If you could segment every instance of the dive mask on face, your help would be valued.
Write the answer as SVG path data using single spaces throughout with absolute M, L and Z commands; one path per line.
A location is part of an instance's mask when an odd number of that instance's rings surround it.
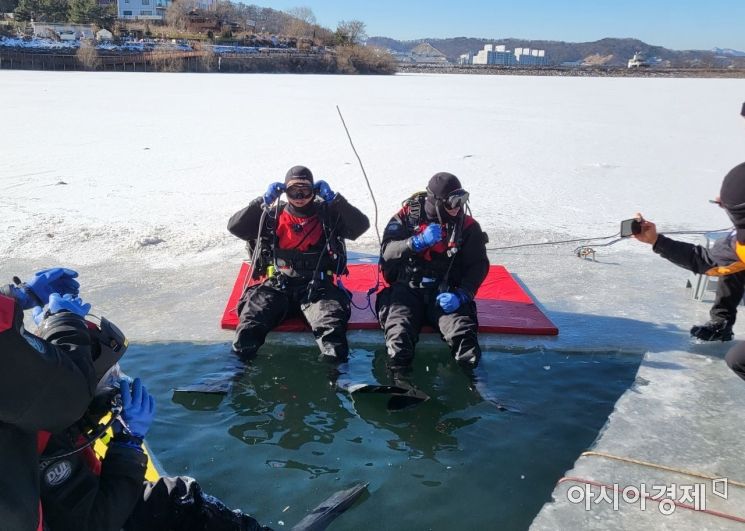
M 297 185 L 293 185 L 286 190 L 286 194 L 290 199 L 299 200 L 307 199 L 313 196 L 313 188 L 309 186 Z
M 469 194 L 466 190 L 462 189 L 457 189 L 450 193 L 447 198 L 443 200 L 445 208 L 452 210 L 463 207 L 467 203 L 469 199 Z
M 99 325 L 88 320 L 87 322 L 91 337 L 93 354 L 94 359 L 93 364 L 97 380 L 100 381 L 118 362 L 127 350 L 128 345 L 128 341 L 122 331 L 110 321 L 103 317 L 99 317 Z

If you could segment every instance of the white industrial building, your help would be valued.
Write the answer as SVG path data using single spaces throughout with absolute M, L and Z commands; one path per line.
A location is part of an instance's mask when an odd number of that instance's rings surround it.
M 545 50 L 532 50 L 529 48 L 517 48 L 513 51 L 507 50 L 505 45 L 486 44 L 483 49 L 479 51 L 474 55 L 469 53 L 461 55 L 459 60 L 460 64 L 487 65 L 521 66 L 526 65 L 546 65 L 546 57 Z

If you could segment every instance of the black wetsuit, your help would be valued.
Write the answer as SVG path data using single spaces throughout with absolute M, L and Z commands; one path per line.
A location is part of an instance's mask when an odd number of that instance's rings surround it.
M 23 330 L 23 311 L 12 297 L 10 286 L 0 287 L 0 356 L 3 362 L 0 381 L 0 529 L 11 531 L 37 530 L 39 517 L 39 465 L 36 433 L 42 430 L 60 430 L 80 418 L 90 403 L 96 383 L 91 357 L 90 337 L 82 318 L 69 312 L 60 313 L 47 318 L 43 339 L 34 336 Z
M 652 250 L 671 262 L 697 274 L 704 274 L 714 268 L 730 266 L 739 262 L 734 246 L 735 245 L 734 234 L 730 233 L 727 237 L 716 240 L 713 246 L 709 249 L 702 246 L 673 240 L 660 234 Z M 745 293 L 745 270 L 719 276 L 714 303 L 710 311 L 710 316 L 713 321 L 727 321 L 730 325 L 735 323 L 738 307 Z
M 276 269 L 274 274 L 259 284 L 246 288 L 237 308 L 240 318 L 232 349 L 244 358 L 251 358 L 263 344 L 268 333 L 288 315 L 301 312 L 310 326 L 323 356 L 334 361 L 346 361 L 349 350 L 346 335 L 348 321 L 351 313 L 349 296 L 334 283 L 334 275 L 343 273 L 346 256 L 342 241 L 346 239 L 354 240 L 369 228 L 369 219 L 360 211 L 349 203 L 339 194 L 329 203 L 317 201 L 299 210 L 288 204 L 280 203 L 278 210 L 271 209 L 266 216 L 262 234 L 269 263 L 254 265 L 260 269 L 272 264 Z M 259 197 L 229 219 L 228 231 L 244 240 L 255 243 L 261 219 L 263 199 Z M 288 215 L 293 222 L 289 231 L 281 230 Z
M 78 438 L 69 434 L 78 432 L 72 429 L 51 438 L 41 459 L 42 502 L 45 524 L 50 531 L 161 531 L 180 530 L 251 531 L 266 530 L 255 519 L 238 511 L 232 511 L 215 498 L 204 494 L 196 481 L 188 477 L 164 477 L 155 482 L 145 481 L 147 458 L 140 449 L 111 442 L 105 458 L 100 462 L 100 474 L 94 468 L 99 463 L 91 450 L 87 449 L 69 456 L 45 460 L 45 456 L 50 456 L 72 448 L 71 440 Z
M 438 221 L 428 217 L 422 202 L 416 214 L 408 207 L 404 207 L 389 222 L 384 232 L 381 256 L 381 265 L 386 281 L 391 285 L 379 293 L 376 304 L 378 316 L 384 330 L 390 368 L 395 369 L 410 367 L 414 357 L 414 351 L 422 325 L 426 323 L 434 327 L 448 344 L 455 359 L 466 366 L 477 367 L 482 352 L 477 339 L 478 325 L 475 304 L 472 300 L 488 272 L 489 264 L 485 246 L 486 238 L 479 224 L 468 215 L 463 219 L 459 239 L 458 252 L 451 257 L 447 255 L 447 243 L 458 222 L 447 222 L 442 243 L 418 254 L 412 250 L 409 239 L 426 225 Z M 454 313 L 446 314 L 435 300 L 443 287 L 443 291 L 463 290 L 472 301 L 461 305 Z

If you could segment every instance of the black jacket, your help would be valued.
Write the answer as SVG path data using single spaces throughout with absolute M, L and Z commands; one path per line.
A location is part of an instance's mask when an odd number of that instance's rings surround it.
M 72 449 L 69 433 L 55 434 L 48 443 L 46 452 L 41 456 L 41 496 L 45 523 L 50 531 L 119 531 L 132 513 L 143 492 L 147 458 L 141 450 L 111 442 L 102 463 L 100 476 L 96 475 L 86 459 L 85 450 L 66 457 L 50 460 L 44 457 Z M 90 451 L 88 459 L 96 457 Z
M 385 278 L 389 283 L 408 280 L 406 270 L 413 268 L 426 271 L 430 268 L 438 272 L 437 277 L 442 276 L 443 270 L 447 272 L 448 287 L 452 290 L 460 288 L 473 298 L 488 273 L 489 263 L 486 251 L 486 236 L 477 222 L 471 218 L 463 224 L 458 252 L 452 258 L 442 253 L 430 253 L 431 259 L 429 264 L 423 257 L 423 253 L 417 253 L 412 250 L 409 239 L 416 232 L 411 229 L 421 223 L 437 222 L 437 220 L 429 220 L 422 206 L 419 220 L 413 220 L 407 208 L 400 210 L 389 222 L 384 231 L 381 252 L 381 264 Z M 447 239 L 454 227 L 449 223 L 445 231 Z
M 91 358 L 90 337 L 82 318 L 67 312 L 48 317 L 43 339 L 37 338 L 23 329 L 23 311 L 12 297 L 10 286 L 0 287 L 0 354 L 3 364 L 0 374 L 0 477 L 0 526 L 5 531 L 37 530 L 38 524 L 39 484 L 39 463 L 37 449 L 37 432 L 62 430 L 80 418 L 90 403 L 96 383 Z
M 684 242 L 677 241 L 660 234 L 654 246 L 653 251 L 675 264 L 697 274 L 708 274 L 716 276 L 733 273 L 741 270 L 742 264 L 735 251 L 734 233 L 730 233 L 727 237 L 716 240 L 713 246 L 708 249 L 702 246 Z M 731 269 L 730 273 L 716 270 L 721 267 Z
M 334 199 L 330 202 L 316 201 L 314 214 L 321 217 L 327 232 L 332 240 L 355 240 L 365 232 L 370 226 L 369 219 L 360 210 L 348 203 L 342 195 L 337 193 Z M 250 251 L 256 244 L 256 240 L 263 211 L 263 198 L 259 197 L 250 202 L 248 206 L 234 214 L 228 222 L 228 230 L 234 235 L 248 242 Z M 273 209 L 268 211 L 263 225 L 261 238 L 271 247 L 274 243 L 274 234 L 277 224 L 277 219 L 288 204 L 281 201 L 277 210 Z M 344 244 L 337 246 L 335 241 L 331 241 L 332 246 L 337 247 L 334 251 L 341 254 L 345 253 Z M 323 248 L 325 240 L 317 248 Z M 346 262 L 346 255 L 341 261 Z

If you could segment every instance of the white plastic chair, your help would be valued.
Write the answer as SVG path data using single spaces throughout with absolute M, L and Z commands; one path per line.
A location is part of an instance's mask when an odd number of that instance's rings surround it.
M 700 274 L 692 274 L 691 278 L 688 279 L 686 287 L 691 289 L 691 295 L 694 300 L 700 301 L 704 301 L 707 292 L 716 292 L 718 280 L 718 277 L 716 277 Z M 730 233 L 729 229 L 728 231 L 722 231 L 705 233 L 706 243 L 706 248 L 710 249 L 717 240 L 727 237 Z

